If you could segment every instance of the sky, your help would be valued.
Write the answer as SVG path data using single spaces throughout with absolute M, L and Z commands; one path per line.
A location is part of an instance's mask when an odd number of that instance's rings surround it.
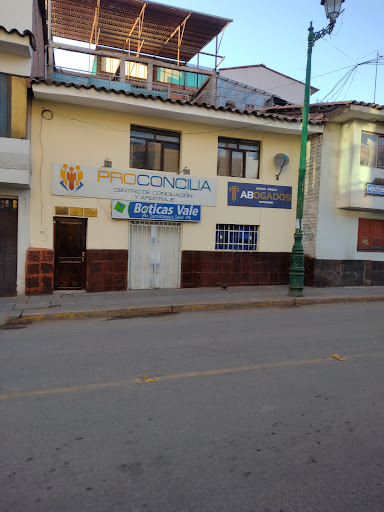
M 329 24 L 320 0 L 239 0 L 235 2 L 231 0 L 157 0 L 157 2 L 232 19 L 234 20 L 225 30 L 219 53 L 225 57 L 221 67 L 261 64 L 301 81 L 305 80 L 308 28 L 312 20 L 316 32 Z M 380 58 L 375 79 L 377 54 L 384 56 L 384 0 L 346 0 L 343 4 L 344 13 L 339 16 L 336 26 L 332 34 L 316 42 L 313 52 L 311 85 L 320 90 L 311 97 L 311 102 L 353 100 L 378 103 L 384 106 L 384 57 Z M 375 61 L 370 64 L 361 65 L 354 69 L 357 64 L 367 61 Z M 347 81 L 339 82 L 347 73 L 349 77 Z M 206 51 L 215 49 L 212 45 Z

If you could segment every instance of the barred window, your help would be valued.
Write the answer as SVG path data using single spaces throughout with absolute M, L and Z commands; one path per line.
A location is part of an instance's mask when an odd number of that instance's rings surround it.
M 216 224 L 216 236 L 215 249 L 218 250 L 245 251 L 257 251 L 257 234 L 258 226 L 252 225 L 221 224 L 220 224 Z

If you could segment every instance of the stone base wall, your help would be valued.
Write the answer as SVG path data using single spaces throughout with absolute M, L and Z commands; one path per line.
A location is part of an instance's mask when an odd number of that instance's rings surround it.
M 28 248 L 26 256 L 26 271 L 25 294 L 28 295 L 39 295 L 52 294 L 53 292 L 54 276 L 54 252 L 52 249 Z
M 289 281 L 289 275 L 290 253 L 235 252 L 196 251 L 182 251 L 181 288 L 208 287 L 214 287 L 223 285 L 232 286 L 270 285 L 277 284 L 286 285 Z
M 87 263 L 86 272 L 86 292 L 122 291 L 127 289 L 128 257 L 128 250 L 101 250 L 91 249 L 86 251 L 86 259 Z
M 288 285 L 289 279 L 290 253 L 230 252 L 202 251 L 182 251 L 181 288 L 228 286 Z M 305 286 L 322 287 L 365 286 L 384 286 L 384 261 L 348 260 L 319 260 L 305 256 Z M 86 292 L 122 291 L 127 289 L 128 265 L 128 250 L 87 250 Z M 54 285 L 54 253 L 53 249 L 29 248 L 26 257 L 26 272 L 25 295 L 39 295 L 52 294 Z
M 305 270 L 306 274 L 305 281 L 305 286 L 324 287 L 364 286 L 384 286 L 384 261 L 350 260 L 321 260 L 305 257 Z
M 314 287 L 314 275 L 315 259 L 309 256 L 305 256 L 304 263 L 305 270 L 304 281 L 304 286 Z

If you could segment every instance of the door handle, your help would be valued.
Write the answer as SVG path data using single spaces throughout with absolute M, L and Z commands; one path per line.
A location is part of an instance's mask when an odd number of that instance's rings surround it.
M 84 262 L 85 256 L 85 251 L 83 251 L 82 254 L 82 262 Z

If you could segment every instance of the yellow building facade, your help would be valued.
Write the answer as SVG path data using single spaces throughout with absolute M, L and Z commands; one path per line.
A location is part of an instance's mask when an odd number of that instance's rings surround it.
M 88 291 L 120 290 L 130 288 L 181 287 L 263 284 L 284 284 L 288 282 L 289 253 L 291 249 L 295 222 L 300 123 L 278 117 L 244 113 L 187 103 L 82 87 L 34 81 L 32 85 L 33 97 L 31 121 L 32 143 L 32 162 L 30 247 L 27 265 L 27 293 L 49 293 L 55 289 L 84 289 Z M 135 169 L 132 165 L 133 135 L 140 129 L 157 131 L 166 138 L 167 134 L 177 134 L 180 139 L 175 172 L 157 171 L 153 164 Z M 252 144 L 257 144 L 257 177 L 252 178 L 218 175 L 219 140 L 250 145 L 252 151 L 232 149 L 231 158 L 256 158 Z M 165 215 L 159 218 L 147 214 L 137 218 L 119 218 L 116 201 L 126 206 L 141 201 L 144 205 L 198 205 L 199 220 Z M 145 185 L 154 174 L 154 187 L 160 186 L 162 174 L 168 183 L 177 185 L 165 197 L 155 190 L 156 195 L 138 195 L 135 201 L 122 199 L 121 190 L 131 190 L 135 173 Z M 208 206 L 200 196 L 184 197 L 190 182 L 192 189 L 205 182 L 210 188 Z M 280 171 L 274 160 L 275 154 L 285 154 L 290 158 L 277 181 L 276 176 Z M 71 169 L 74 177 L 73 190 L 69 189 L 64 173 Z M 100 190 L 92 197 L 92 180 L 96 180 Z M 75 190 L 79 175 L 85 185 Z M 311 130 L 322 131 L 321 127 L 312 125 Z M 102 186 L 104 182 L 110 187 L 106 192 Z M 235 192 L 237 204 L 231 204 Z M 75 240 L 72 248 L 68 236 Z

